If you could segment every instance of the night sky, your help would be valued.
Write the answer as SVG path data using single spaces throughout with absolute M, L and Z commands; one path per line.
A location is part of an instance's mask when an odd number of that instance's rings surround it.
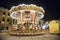
M 44 19 L 47 20 L 60 19 L 60 1 L 58 0 L 0 0 L 0 7 L 3 7 L 9 9 L 13 6 L 20 4 L 36 4 L 38 6 L 42 6 L 45 10 L 45 15 Z

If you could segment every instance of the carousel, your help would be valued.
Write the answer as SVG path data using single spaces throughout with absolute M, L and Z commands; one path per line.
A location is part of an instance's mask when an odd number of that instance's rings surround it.
M 41 21 L 39 20 L 43 20 L 45 11 L 42 7 L 37 6 L 33 4 L 28 4 L 30 5 L 26 4 L 28 5 L 24 4 L 20 4 L 16 6 L 14 6 L 8 11 L 12 14 L 10 14 L 11 20 L 13 19 L 15 20 L 11 21 L 12 23 L 11 27 L 9 29 L 8 34 L 13 35 L 35 35 L 44 34 L 42 31 L 41 25 Z M 16 20 L 15 24 L 13 24 L 13 21 Z

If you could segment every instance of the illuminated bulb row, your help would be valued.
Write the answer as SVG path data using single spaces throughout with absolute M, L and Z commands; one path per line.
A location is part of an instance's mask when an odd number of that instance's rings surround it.
M 35 7 L 44 11 L 42 12 L 45 13 L 45 10 L 43 8 L 33 4 L 28 5 L 24 4 L 20 4 L 17 6 L 13 6 L 10 11 L 15 8 L 17 7 L 21 7 L 19 6 L 23 7 L 24 6 L 29 7 L 30 6 Z

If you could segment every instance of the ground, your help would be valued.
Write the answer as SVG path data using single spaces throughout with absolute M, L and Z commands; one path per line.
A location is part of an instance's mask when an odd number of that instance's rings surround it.
M 47 34 L 34 36 L 14 36 L 8 35 L 4 33 L 0 33 L 0 40 L 60 40 L 60 35 L 51 34 Z

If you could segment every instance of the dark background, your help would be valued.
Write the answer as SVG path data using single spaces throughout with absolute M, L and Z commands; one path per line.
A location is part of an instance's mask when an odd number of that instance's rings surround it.
M 0 7 L 3 7 L 9 9 L 13 6 L 20 4 L 36 4 L 38 6 L 42 6 L 45 10 L 45 15 L 44 19 L 47 20 L 60 19 L 60 1 L 58 0 L 0 0 Z

